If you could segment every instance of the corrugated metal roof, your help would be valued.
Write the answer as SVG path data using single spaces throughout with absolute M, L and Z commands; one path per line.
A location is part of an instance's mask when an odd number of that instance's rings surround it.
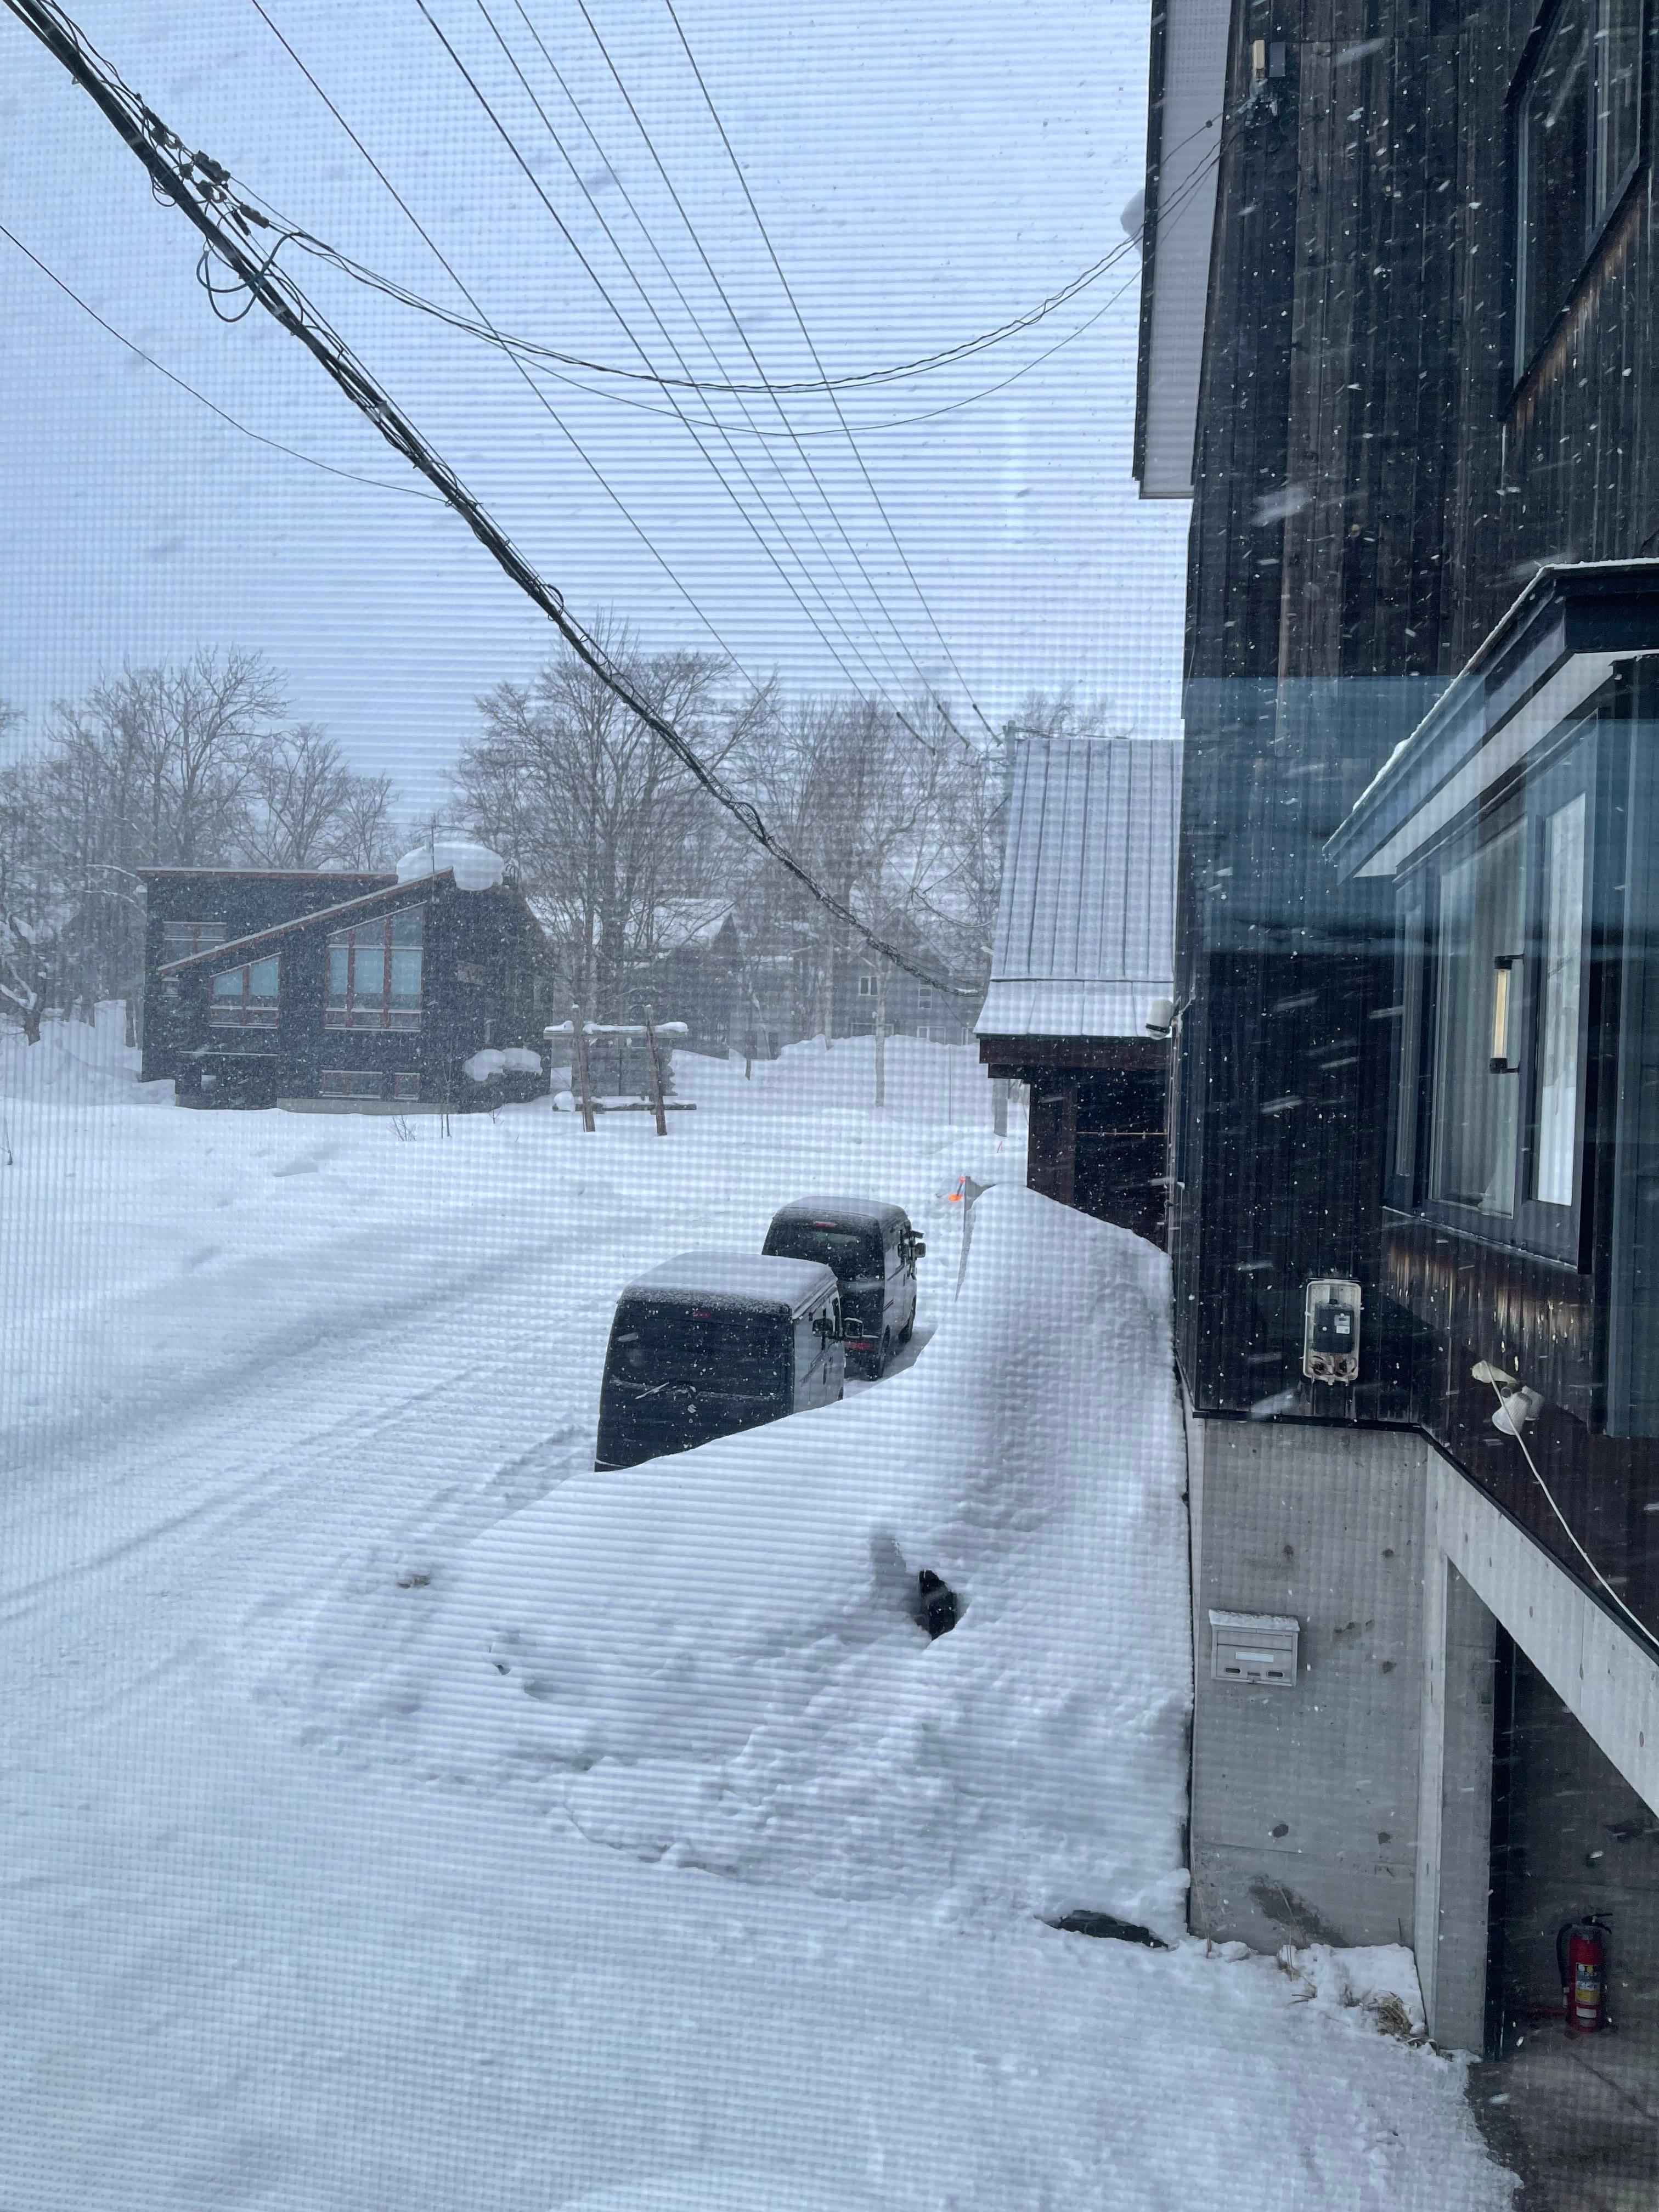
M 1048 738 L 1023 741 L 1016 758 L 991 985 L 975 1029 L 981 1036 L 1139 1036 L 1152 1001 L 1173 996 L 1176 851 L 1179 823 L 1181 745 L 1173 740 Z

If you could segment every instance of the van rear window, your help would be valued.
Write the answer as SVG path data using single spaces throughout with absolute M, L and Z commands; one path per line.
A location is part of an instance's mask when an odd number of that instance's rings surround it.
M 618 1313 L 611 1335 L 606 1370 L 607 1378 L 650 1389 L 662 1384 L 692 1384 L 702 1395 L 775 1395 L 785 1387 L 785 1356 L 793 1352 L 793 1336 L 787 1322 L 780 1316 L 730 1309 L 629 1304 Z
M 844 1285 L 852 1280 L 882 1278 L 884 1271 L 883 1245 L 879 1231 L 872 1228 L 839 1226 L 804 1219 L 792 1219 L 773 1224 L 764 1248 L 769 1255 L 817 1262 L 829 1266 Z

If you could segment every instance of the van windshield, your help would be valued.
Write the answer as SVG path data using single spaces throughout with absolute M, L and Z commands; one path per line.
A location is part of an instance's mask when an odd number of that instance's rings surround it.
M 884 1274 L 883 1248 L 879 1230 L 867 1226 L 844 1226 L 824 1221 L 794 1218 L 775 1224 L 766 1240 L 765 1251 L 771 1255 L 822 1263 L 832 1268 L 844 1288 L 866 1280 L 879 1281 Z
M 641 1395 L 671 1387 L 694 1389 L 700 1396 L 776 1400 L 787 1390 L 785 1355 L 793 1349 L 793 1335 L 786 1321 L 776 1313 L 688 1303 L 660 1305 L 630 1304 L 619 1312 L 612 1332 L 606 1371 L 607 1382 L 635 1386 Z

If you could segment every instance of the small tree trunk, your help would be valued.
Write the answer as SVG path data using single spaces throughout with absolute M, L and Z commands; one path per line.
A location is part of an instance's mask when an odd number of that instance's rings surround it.
M 593 1134 L 596 1127 L 589 1075 L 586 1015 L 584 1009 L 579 1006 L 573 1012 L 573 1044 L 584 1132 Z
M 825 1050 L 830 1049 L 833 1033 L 834 994 L 834 953 L 832 945 L 826 945 L 824 965 L 821 982 L 821 1029 Z
M 647 1006 L 645 1016 L 646 1037 L 652 1102 L 654 1112 L 656 1133 L 660 1138 L 668 1134 L 654 1025 L 654 1006 Z
M 878 981 L 874 1018 L 874 1104 L 878 1109 L 885 1107 L 886 989 L 886 979 L 884 974 Z

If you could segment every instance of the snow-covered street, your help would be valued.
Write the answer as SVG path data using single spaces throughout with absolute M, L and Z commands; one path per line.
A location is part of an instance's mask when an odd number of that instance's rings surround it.
M 1403 2039 L 1415 1992 L 1406 1954 L 1225 1955 L 1182 1935 L 1188 1635 L 1179 1424 L 1167 1355 L 1167 1271 L 1152 1248 L 1024 1193 L 1021 1131 L 1000 1141 L 969 1053 L 895 1040 L 885 1112 L 870 1109 L 868 1043 L 798 1047 L 754 1073 L 680 1056 L 681 1114 L 664 1143 L 643 1114 L 607 1116 L 593 1136 L 544 1104 L 459 1118 L 179 1111 L 76 1024 L 52 1024 L 40 1048 L 0 1040 L 0 1246 L 6 1316 L 0 1650 L 7 1747 L 0 2212 L 771 2212 L 1236 2211 L 1502 2212 L 1510 2199 L 1463 2106 L 1461 2064 Z M 776 1205 L 825 1188 L 896 1200 L 927 1239 L 914 1358 L 845 1403 L 620 1475 L 590 1473 L 603 1347 L 618 1290 L 684 1246 L 758 1247 Z M 904 1609 L 918 1567 L 938 1571 L 964 1600 L 960 1627 L 931 1644 Z M 1146 1925 L 1170 1950 L 1060 1932 L 1043 1920 L 1090 1909 Z M 984 1185 L 964 1265 L 961 1179 Z

